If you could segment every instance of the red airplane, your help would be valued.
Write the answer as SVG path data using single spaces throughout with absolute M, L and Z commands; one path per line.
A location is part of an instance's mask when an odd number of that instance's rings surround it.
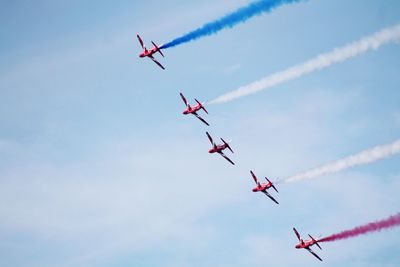
M 295 246 L 296 249 L 300 249 L 303 248 L 307 250 L 318 259 L 321 261 L 323 260 L 313 251 L 312 251 L 310 247 L 315 244 L 316 245 L 322 250 L 316 239 L 315 239 L 310 235 L 309 234 L 310 239 L 308 240 L 303 241 L 295 228 L 293 228 L 294 231 L 296 235 L 300 242 L 300 243 Z
M 152 41 L 152 43 L 154 46 L 154 47 L 148 50 L 144 44 L 144 43 L 140 36 L 137 33 L 137 37 L 141 45 L 144 50 L 139 56 L 140 58 L 147 57 L 148 57 L 160 67 L 164 70 L 165 69 L 161 64 L 161 63 L 156 60 L 153 55 L 158 52 L 164 57 L 163 53 L 162 53 L 160 48 Z
M 198 103 L 194 106 L 190 106 L 186 99 L 182 93 L 180 93 L 180 95 L 183 101 L 187 107 L 183 112 L 184 115 L 191 114 L 192 114 L 197 117 L 197 118 L 208 126 L 210 125 L 201 117 L 197 114 L 197 110 L 198 112 L 201 108 L 202 109 L 208 114 L 207 110 L 204 107 L 202 103 L 201 103 L 196 99 L 194 100 Z
M 220 138 L 223 143 L 224 144 L 218 145 L 216 145 L 213 140 L 211 136 L 210 136 L 208 132 L 206 132 L 208 138 L 213 146 L 214 147 L 209 150 L 209 153 L 218 153 L 222 156 L 233 165 L 235 165 L 234 162 L 229 159 L 222 151 L 227 148 L 233 153 L 233 152 L 228 143 L 221 138 Z
M 265 178 L 267 181 L 267 183 L 260 183 L 254 173 L 250 169 L 250 172 L 257 186 L 251 190 L 254 192 L 262 192 L 267 196 L 273 201 L 277 204 L 280 204 L 268 193 L 267 189 L 271 188 L 272 187 L 277 193 L 278 191 L 271 181 L 266 177 Z

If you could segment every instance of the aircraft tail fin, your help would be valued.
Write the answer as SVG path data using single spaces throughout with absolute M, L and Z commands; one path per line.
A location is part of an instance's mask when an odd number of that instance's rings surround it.
M 317 240 L 315 239 L 309 234 L 309 236 L 321 250 L 322 250 L 322 249 Z
M 164 54 L 161 52 L 161 48 L 156 45 L 153 41 L 151 41 L 154 46 L 157 50 L 157 52 L 159 52 L 164 58 Z
M 203 104 L 196 99 L 194 100 L 200 105 L 201 109 L 203 109 L 208 115 L 208 112 L 203 105 Z
M 221 140 L 232 153 L 235 153 L 233 151 L 229 145 L 224 139 L 220 138 Z
M 278 191 L 273 183 L 266 177 L 265 178 L 270 184 L 271 182 L 271 186 L 278 194 Z

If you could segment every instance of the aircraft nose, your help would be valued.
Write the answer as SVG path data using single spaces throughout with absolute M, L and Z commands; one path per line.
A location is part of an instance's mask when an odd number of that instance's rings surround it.
M 252 191 L 255 192 L 258 190 L 255 188 L 253 188 Z
M 182 113 L 185 115 L 189 114 L 188 113 L 186 110 Z
M 298 249 L 300 248 L 300 245 L 296 245 L 295 248 Z

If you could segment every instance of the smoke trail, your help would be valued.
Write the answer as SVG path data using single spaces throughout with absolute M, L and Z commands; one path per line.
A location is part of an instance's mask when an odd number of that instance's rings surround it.
M 394 142 L 389 144 L 377 146 L 371 149 L 365 150 L 359 153 L 321 166 L 314 169 L 297 174 L 287 178 L 283 180 L 285 183 L 308 179 L 328 174 L 334 173 L 359 165 L 367 164 L 390 156 L 395 154 L 400 153 L 400 138 Z
M 321 239 L 317 241 L 321 242 L 330 242 L 342 239 L 346 239 L 352 237 L 356 237 L 356 236 L 365 234 L 371 232 L 379 231 L 387 228 L 391 228 L 400 225 L 400 213 L 397 214 L 392 216 L 388 218 L 380 221 L 374 222 L 361 226 L 356 227 L 352 229 L 343 231 L 339 233 L 331 235 Z
M 289 68 L 283 71 L 275 73 L 260 80 L 241 87 L 233 91 L 220 96 L 210 102 L 209 104 L 225 103 L 244 96 L 256 93 L 284 82 L 298 78 L 304 75 L 327 67 L 335 63 L 339 63 L 345 61 L 345 60 L 362 54 L 372 49 L 376 49 L 385 44 L 396 41 L 400 41 L 400 24 L 395 25 L 395 26 L 387 28 L 342 47 L 334 49 L 335 50 L 320 55 L 310 60 L 295 66 Z
M 221 18 L 209 23 L 205 24 L 201 27 L 169 42 L 161 46 L 160 48 L 164 49 L 176 46 L 180 44 L 195 40 L 201 37 L 208 36 L 214 34 L 223 29 L 227 28 L 231 28 L 239 23 L 244 22 L 254 16 L 261 15 L 262 13 L 271 11 L 275 8 L 284 4 L 288 4 L 301 1 L 302 0 L 259 0 L 237 10 Z

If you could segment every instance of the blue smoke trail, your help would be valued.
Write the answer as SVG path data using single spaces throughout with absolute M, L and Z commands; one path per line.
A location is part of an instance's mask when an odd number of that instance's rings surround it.
M 289 4 L 302 1 L 303 0 L 259 0 L 237 10 L 221 18 L 209 23 L 204 24 L 203 26 L 180 37 L 175 39 L 170 42 L 163 45 L 160 48 L 164 49 L 176 46 L 180 44 L 195 40 L 202 37 L 214 34 L 221 30 L 226 28 L 230 28 L 234 27 L 238 23 L 244 22 L 254 16 L 259 15 L 265 12 L 268 12 L 275 8 L 284 4 Z

